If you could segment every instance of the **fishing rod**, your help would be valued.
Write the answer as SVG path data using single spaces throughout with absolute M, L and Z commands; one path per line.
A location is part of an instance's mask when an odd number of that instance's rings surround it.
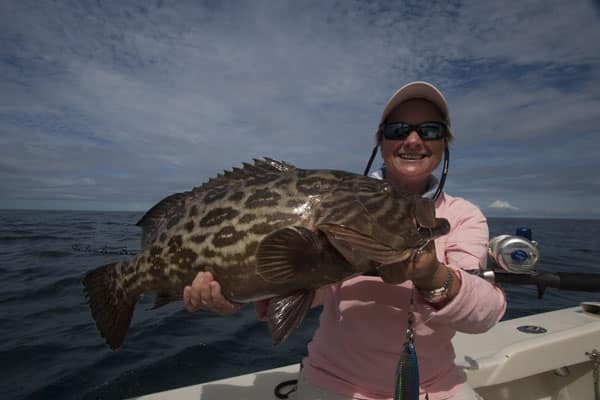
M 502 271 L 482 271 L 479 274 L 484 275 L 488 272 L 492 273 L 495 282 L 519 285 L 533 285 L 537 286 L 538 292 L 538 298 L 541 299 L 547 287 L 554 288 L 561 290 L 566 290 L 592 292 L 600 292 L 600 274 L 590 273 L 562 272 L 533 272 L 529 274 L 520 274 Z M 483 276 L 486 280 L 488 277 Z

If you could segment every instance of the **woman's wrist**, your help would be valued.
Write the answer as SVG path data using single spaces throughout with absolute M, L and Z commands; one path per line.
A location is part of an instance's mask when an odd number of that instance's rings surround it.
M 451 301 L 456 296 L 461 285 L 460 277 L 458 275 L 453 269 L 441 263 L 438 263 L 438 267 L 429 279 L 422 282 L 415 282 L 416 287 L 427 302 L 433 305 L 441 307 Z
M 447 278 L 447 267 L 443 264 L 436 260 L 436 264 L 437 264 L 433 273 L 427 276 L 415 279 L 414 282 L 415 286 L 420 290 L 430 290 L 438 288 L 443 285 Z

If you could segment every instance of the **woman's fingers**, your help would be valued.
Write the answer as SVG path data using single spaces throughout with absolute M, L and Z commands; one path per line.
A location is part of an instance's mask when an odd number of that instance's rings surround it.
M 191 293 L 192 289 L 191 286 L 186 286 L 185 288 L 184 286 L 183 297 L 184 305 L 186 309 L 190 312 L 193 312 L 197 310 L 196 306 L 193 300 L 192 299 Z
M 244 305 L 230 302 L 222 295 L 220 284 L 215 280 L 211 272 L 199 272 L 194 279 L 191 285 L 184 288 L 183 294 L 184 304 L 186 309 L 191 312 L 202 309 L 228 315 L 236 312 Z
M 208 307 L 212 306 L 214 302 L 213 299 L 210 287 L 210 284 L 214 279 L 210 272 L 202 272 L 197 275 L 197 277 L 194 281 L 196 284 L 196 289 L 200 297 L 200 307 Z M 194 284 L 192 286 L 194 289 Z

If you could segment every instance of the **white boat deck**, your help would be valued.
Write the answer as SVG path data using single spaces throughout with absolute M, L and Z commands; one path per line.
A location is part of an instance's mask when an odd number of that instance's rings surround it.
M 476 335 L 457 334 L 454 340 L 456 351 L 456 364 L 463 368 L 471 385 L 488 400 L 503 399 L 539 400 L 544 399 L 579 400 L 593 398 L 592 363 L 586 352 L 600 351 L 600 314 L 583 311 L 580 306 L 501 322 L 488 332 Z M 215 400 L 232 399 L 241 400 L 276 399 L 274 389 L 277 384 L 297 377 L 299 364 L 283 367 L 142 396 L 137 398 L 141 400 L 173 399 L 180 400 Z M 516 328 L 525 325 L 545 328 L 545 333 L 524 333 Z M 600 303 L 592 303 L 597 305 L 600 310 Z
M 274 393 L 275 386 L 284 381 L 298 378 L 299 364 L 293 364 L 287 366 L 234 377 L 171 390 L 138 397 L 132 399 L 149 400 L 224 400 L 256 400 L 260 399 L 265 400 L 278 400 Z

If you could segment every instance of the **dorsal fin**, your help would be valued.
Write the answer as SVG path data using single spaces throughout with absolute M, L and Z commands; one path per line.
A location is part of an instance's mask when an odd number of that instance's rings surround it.
M 275 160 L 266 157 L 263 159 L 254 159 L 254 164 L 244 163 L 242 168 L 235 167 L 230 170 L 227 170 L 213 178 L 209 179 L 209 181 L 200 186 L 194 188 L 193 193 L 195 194 L 205 190 L 209 190 L 221 186 L 230 185 L 234 181 L 238 180 L 243 181 L 258 175 L 271 174 L 278 174 L 296 169 L 296 167 L 288 162 Z
M 135 224 L 142 228 L 141 246 L 143 250 L 148 244 L 153 242 L 156 238 L 157 229 L 161 221 L 162 221 L 176 210 L 182 210 L 186 195 L 190 192 L 182 192 L 173 194 L 163 199 L 144 214 L 144 216 Z
M 283 161 L 279 161 L 266 157 L 263 160 L 259 159 L 254 159 L 255 162 L 254 167 L 257 168 L 274 171 L 275 170 L 283 172 L 296 169 L 296 167 L 290 163 Z

